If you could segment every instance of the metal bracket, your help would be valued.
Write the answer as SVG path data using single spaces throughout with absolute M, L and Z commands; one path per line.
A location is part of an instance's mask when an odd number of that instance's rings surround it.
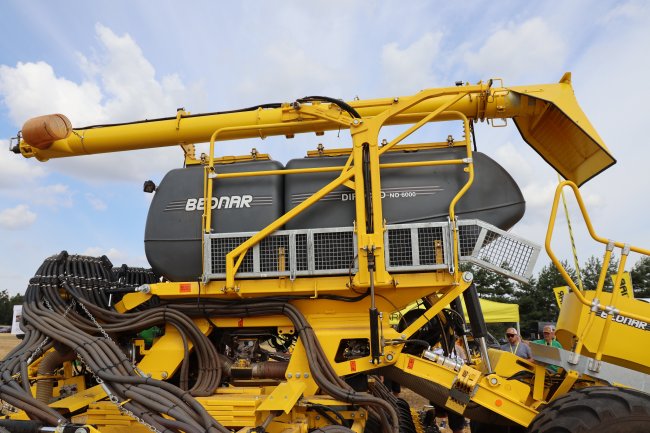
M 571 353 L 567 361 L 569 364 L 576 365 L 579 363 L 581 356 L 579 353 Z
M 20 146 L 21 136 L 20 132 L 19 132 L 16 137 L 11 137 L 9 140 L 9 151 L 18 154 L 20 153 Z
M 595 297 L 592 301 L 591 305 L 591 309 L 590 311 L 594 313 L 598 313 L 599 309 L 598 307 L 600 304 L 599 300 L 596 298 Z
M 467 365 L 463 365 L 454 381 L 450 390 L 450 395 L 446 402 L 446 407 L 462 415 L 467 405 L 478 390 L 478 382 L 481 377 L 481 372 Z
M 601 361 L 598 361 L 594 359 L 590 359 L 588 362 L 587 368 L 589 371 L 596 372 L 596 373 L 600 371 L 601 365 Z

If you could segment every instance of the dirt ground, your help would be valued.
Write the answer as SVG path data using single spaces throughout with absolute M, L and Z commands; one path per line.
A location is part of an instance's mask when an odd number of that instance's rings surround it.
M 430 404 L 427 400 L 409 389 L 404 388 L 403 387 L 399 397 L 402 398 L 408 402 L 412 409 L 421 410 L 424 406 Z M 447 418 L 437 418 L 436 420 L 439 426 L 441 433 L 453 433 L 450 429 L 444 427 L 447 422 Z M 463 432 L 467 433 L 471 433 L 468 425 Z

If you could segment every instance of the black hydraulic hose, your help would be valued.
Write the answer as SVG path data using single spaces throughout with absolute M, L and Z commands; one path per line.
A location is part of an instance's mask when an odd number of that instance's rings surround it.
M 469 122 L 469 127 L 473 143 L 473 151 L 476 152 L 477 152 L 477 148 L 475 132 L 474 123 L 471 119 Z
M 99 357 L 95 347 L 86 343 L 81 343 L 81 346 L 76 346 L 76 351 L 82 355 L 82 356 L 100 378 L 106 379 L 110 378 L 109 383 L 116 384 L 120 383 L 119 376 L 113 376 L 105 371 L 117 368 L 117 373 L 124 373 L 120 371 L 124 366 L 121 361 L 125 360 L 125 357 L 118 361 L 115 354 L 106 349 L 110 348 L 108 343 L 99 338 L 94 341 L 98 349 L 102 349 L 103 355 Z M 74 344 L 73 342 L 68 342 L 66 337 L 57 333 L 59 324 L 54 320 L 46 320 L 53 331 L 54 337 L 63 341 Z M 112 365 L 108 365 L 102 364 L 102 360 L 103 356 L 108 356 Z M 45 315 L 54 314 L 44 310 Z M 118 386 L 114 391 L 119 393 L 120 389 Z M 174 389 L 178 389 L 172 385 L 168 385 Z M 147 401 L 147 405 L 151 405 L 151 401 Z M 126 394 L 121 391 L 123 398 Z M 128 394 L 130 399 L 134 395 Z M 52 319 L 50 316 L 46 319 Z M 34 321 L 34 318 L 29 319 Z
M 282 314 L 287 316 L 293 323 L 298 335 L 303 343 L 312 375 L 318 386 L 326 393 L 337 399 L 351 403 L 371 405 L 379 408 L 378 413 L 382 413 L 382 410 L 390 415 L 390 424 L 395 432 L 398 428 L 398 417 L 393 407 L 384 401 L 365 393 L 360 393 L 353 390 L 337 375 L 326 356 L 313 330 L 298 309 L 290 304 L 268 301 L 255 303 L 216 307 L 212 310 L 207 307 L 204 309 L 212 312 L 216 315 L 236 317 L 260 316 Z
M 463 292 L 463 295 L 467 309 L 467 313 L 470 321 L 470 324 L 474 338 L 479 338 L 487 336 L 487 326 L 483 314 L 475 284 L 472 283 L 468 289 Z
M 139 312 L 120 314 L 107 308 L 104 293 L 107 289 L 124 287 L 127 281 L 135 285 L 156 278 L 141 269 L 127 269 L 120 277 L 106 261 L 80 256 L 71 256 L 64 252 L 45 261 L 32 281 L 25 296 L 24 319 L 27 340 L 11 359 L 2 361 L 14 375 L 27 366 L 26 358 L 35 352 L 47 335 L 53 340 L 72 348 L 95 375 L 103 381 L 107 390 L 123 401 L 123 407 L 161 431 L 204 431 L 225 433 L 229 431 L 211 417 L 192 395 L 212 395 L 220 382 L 221 372 L 220 357 L 214 345 L 198 328 L 192 318 L 209 316 L 238 317 L 273 315 L 285 315 L 291 320 L 306 349 L 307 359 L 312 376 L 323 392 L 348 403 L 365 406 L 370 413 L 382 419 L 384 424 L 395 431 L 399 424 L 399 417 L 392 406 L 380 398 L 354 391 L 336 372 L 325 354 L 315 333 L 301 312 L 288 302 L 307 298 L 303 296 L 288 296 L 238 301 L 206 300 L 164 303 L 157 306 L 151 305 Z M 184 355 L 188 353 L 189 341 L 193 346 L 199 365 L 195 382 L 191 389 L 186 391 L 170 383 L 139 376 L 130 361 L 112 340 L 99 336 L 98 322 L 108 334 L 138 331 L 154 325 L 168 324 L 177 330 L 183 343 Z M 16 407 L 38 407 L 31 396 L 14 380 L 12 385 L 0 384 L 0 397 L 6 394 L 16 402 Z M 41 410 L 31 409 L 30 416 L 52 424 L 50 409 L 46 406 Z M 369 294 L 365 293 L 355 297 L 326 295 L 322 298 L 355 303 Z M 187 384 L 181 365 L 181 380 Z M 176 418 L 167 421 L 161 414 Z M 59 292 L 62 287 L 65 291 L 65 299 Z M 71 301 L 76 301 L 77 307 L 72 308 Z M 19 394 L 12 398 L 10 393 Z
M 327 102 L 332 103 L 338 106 L 343 110 L 347 112 L 354 118 L 360 119 L 361 117 L 359 113 L 351 106 L 345 102 L 341 100 L 329 97 L 323 96 L 309 96 L 301 98 L 296 101 L 300 103 L 309 102 Z
M 60 419 L 64 419 L 59 413 L 45 404 L 35 399 L 29 394 L 25 393 L 22 389 L 12 378 L 7 371 L 2 373 L 2 384 L 0 384 L 0 394 L 4 400 L 16 407 L 23 409 L 27 413 L 47 422 L 57 425 Z
M 216 112 L 201 113 L 183 116 L 183 118 L 203 117 L 207 116 L 238 113 L 250 111 L 255 111 L 259 109 L 279 108 L 283 105 L 280 103 L 267 103 L 245 108 L 233 110 Z M 148 119 L 138 121 L 109 124 L 102 124 L 94 125 L 78 128 L 74 128 L 76 131 L 81 130 L 99 128 L 108 127 L 129 125 L 171 120 L 175 120 L 176 116 L 172 117 L 168 117 Z
M 362 149 L 363 182 L 364 188 L 365 213 L 366 221 L 366 229 L 367 233 L 374 233 L 374 215 L 372 197 L 372 187 L 370 166 L 369 143 L 364 143 Z

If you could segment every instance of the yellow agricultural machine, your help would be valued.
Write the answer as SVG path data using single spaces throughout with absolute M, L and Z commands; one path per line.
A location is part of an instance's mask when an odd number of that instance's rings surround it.
M 569 73 L 557 84 L 505 87 L 499 81 L 425 90 L 412 96 L 347 102 L 318 95 L 287 103 L 261 105 L 228 112 L 192 114 L 180 109 L 174 117 L 74 129 L 64 115 L 41 116 L 26 122 L 12 151 L 37 160 L 177 145 L 184 151 L 184 166 L 167 174 L 158 186 L 146 181 L 145 190 L 154 193 L 145 230 L 145 249 L 151 269 L 113 266 L 108 259 L 60 253 L 44 260 L 26 291 L 21 324 L 25 334 L 21 344 L 2 361 L 0 391 L 4 414 L 0 428 L 12 432 L 232 432 L 361 433 L 438 431 L 383 384 L 387 378 L 474 422 L 473 432 L 585 433 L 604 432 L 632 433 L 650 430 L 649 304 L 621 296 L 620 280 L 630 250 L 649 255 L 650 251 L 598 237 L 590 224 L 577 187 L 616 162 L 575 101 Z M 507 232 L 524 214 L 524 198 L 509 173 L 472 144 L 474 123 L 486 121 L 504 124 L 511 118 L 525 141 L 567 180 L 559 186 L 573 188 L 595 240 L 605 243 L 604 267 L 598 286 L 582 291 L 565 275 L 571 290 L 564 299 L 557 334 L 565 349 L 544 346 L 532 347 L 535 362 L 489 347 L 473 275 L 460 269 L 467 262 L 524 282 L 529 278 L 541 247 Z M 216 158 L 215 151 L 221 141 L 312 133 L 318 136 L 330 131 L 350 131 L 350 148 L 333 150 L 322 147 L 284 165 L 256 151 L 245 157 Z M 429 122 L 459 122 L 464 135 L 441 142 L 405 143 L 406 139 Z M 612 292 L 602 290 L 613 250 L 620 249 L 619 277 Z M 389 316 L 418 300 L 423 307 L 390 327 Z M 382 127 L 404 125 L 394 140 L 379 140 Z M 457 337 L 473 355 L 466 361 L 454 355 Z M 558 202 L 555 198 L 547 243 L 549 257 L 562 268 L 549 246 Z M 196 156 L 197 143 L 209 143 L 209 152 Z M 470 319 L 466 324 L 461 296 Z

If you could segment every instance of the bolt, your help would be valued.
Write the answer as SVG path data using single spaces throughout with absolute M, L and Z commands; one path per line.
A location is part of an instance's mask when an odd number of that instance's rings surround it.
M 467 271 L 462 274 L 462 277 L 464 281 L 469 283 L 470 282 L 473 280 L 473 275 L 471 272 Z
M 287 378 L 290 379 L 292 378 L 292 374 L 291 373 L 287 373 Z
M 392 361 L 393 360 L 393 356 L 392 354 L 388 354 L 387 353 L 386 358 L 388 361 Z
M 498 379 L 496 377 L 492 377 L 491 379 L 490 377 L 490 384 L 494 386 L 496 386 L 498 383 Z
M 318 415 L 314 418 L 317 420 L 320 420 L 321 417 Z
M 75 429 L 74 433 L 88 433 L 86 429 L 84 428 L 79 428 Z
M 303 377 L 306 378 L 310 377 L 309 376 L 309 374 L 308 373 L 304 373 Z
M 407 334 L 401 334 L 401 339 L 405 340 L 407 338 L 406 335 Z
M 360 123 L 361 122 L 357 119 L 354 119 L 352 123 L 353 125 L 358 126 Z
M 299 372 L 298 371 L 295 375 L 296 378 L 300 378 L 301 377 L 301 373 Z
M 168 377 L 168 373 L 165 371 L 164 370 L 161 374 L 161 378 L 163 379 L 167 379 Z

